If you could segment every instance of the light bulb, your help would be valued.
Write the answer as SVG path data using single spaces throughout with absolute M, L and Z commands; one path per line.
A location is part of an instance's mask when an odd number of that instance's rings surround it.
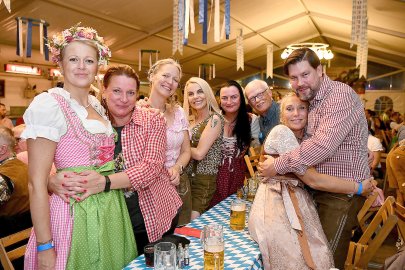
M 325 56 L 325 59 L 329 60 L 333 58 L 334 56 L 334 55 L 331 50 L 327 50 L 325 53 L 324 58 Z
M 286 48 L 281 55 L 282 60 L 283 59 L 286 59 L 289 55 L 289 51 L 288 53 Z
M 319 59 L 323 59 L 324 58 L 324 54 L 323 50 L 317 50 L 316 53 L 317 54 Z

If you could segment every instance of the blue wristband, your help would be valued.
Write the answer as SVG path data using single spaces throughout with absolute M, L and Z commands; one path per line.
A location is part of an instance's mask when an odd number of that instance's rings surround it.
M 362 182 L 359 183 L 358 191 L 356 193 L 357 195 L 361 195 L 362 194 L 363 186 Z
M 51 242 L 41 245 L 37 246 L 37 251 L 39 252 L 47 250 L 53 248 L 54 246 L 53 242 Z

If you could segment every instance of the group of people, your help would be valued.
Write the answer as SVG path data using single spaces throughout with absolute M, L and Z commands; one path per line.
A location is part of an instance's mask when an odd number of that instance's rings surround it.
M 362 205 L 363 196 L 375 189 L 370 177 L 367 147 L 367 125 L 362 104 L 355 92 L 348 85 L 330 80 L 322 71 L 322 67 L 316 53 L 308 49 L 295 50 L 285 61 L 284 71 L 296 93 L 282 98 L 280 112 L 282 125 L 273 127 L 264 142 L 265 160 L 259 164 L 259 170 L 263 179 L 249 217 L 249 228 L 252 235 L 259 244 L 263 257 L 264 264 L 279 269 L 328 269 L 334 266 L 343 269 L 353 228 L 356 224 L 356 214 Z M 248 84 L 245 89 L 249 104 L 270 110 L 274 104 L 265 86 L 253 88 Z M 270 117 L 264 112 L 263 114 L 268 122 Z M 305 189 L 302 182 L 311 187 Z M 307 193 L 309 188 L 312 196 Z M 287 259 L 280 260 L 280 256 Z
M 64 77 L 64 86 L 53 88 L 35 97 L 24 115 L 25 127 L 20 137 L 27 140 L 30 209 L 34 229 L 28 243 L 25 259 L 25 269 L 121 269 L 141 253 L 145 246 L 173 232 L 176 226 L 186 224 L 242 187 L 247 172 L 244 157 L 254 139 L 263 143 L 263 160 L 259 165 L 260 186 L 249 217 L 249 229 L 254 240 L 258 242 L 266 269 L 297 269 L 328 269 L 334 266 L 343 268 L 356 215 L 364 199 L 375 187 L 370 178 L 367 147 L 367 124 L 361 100 L 348 85 L 332 81 L 322 71 L 322 67 L 316 54 L 308 49 L 295 50 L 286 60 L 284 70 L 296 92 L 288 94 L 278 103 L 272 100 L 272 93 L 265 81 L 255 80 L 247 84 L 244 90 L 237 81 L 229 81 L 219 88 L 219 105 L 208 82 L 198 77 L 191 77 L 184 85 L 184 102 L 182 106 L 175 101 L 174 96 L 182 76 L 181 66 L 173 59 L 161 59 L 151 66 L 148 73 L 150 97 L 137 102 L 140 79 L 130 66 L 110 66 L 105 73 L 99 99 L 89 94 L 100 64 L 107 63 L 111 54 L 103 40 L 94 29 L 77 25 L 63 31 L 49 41 L 48 46 Z M 258 115 L 247 112 L 245 98 Z M 57 173 L 50 173 L 53 165 Z
M 242 161 L 251 140 L 251 132 L 245 133 L 246 129 L 250 130 L 251 117 L 247 114 L 241 85 L 233 81 L 222 88 L 224 105 L 220 108 L 209 85 L 205 80 L 195 77 L 188 79 L 184 90 L 185 96 L 183 107 L 176 103 L 173 96 L 179 85 L 182 74 L 181 66 L 174 59 L 163 59 L 156 62 L 149 70 L 150 96 L 146 101 L 136 103 L 141 80 L 130 66 L 110 66 L 105 73 L 99 100 L 89 94 L 100 64 L 107 62 L 111 52 L 94 29 L 76 25 L 60 33 L 48 41 L 48 46 L 64 77 L 64 86 L 50 89 L 34 98 L 24 115 L 25 126 L 21 135 L 28 145 L 28 174 L 30 179 L 28 185 L 31 215 L 34 229 L 28 243 L 25 258 L 25 269 L 121 269 L 142 252 L 145 245 L 172 233 L 178 224 L 186 224 L 223 199 L 234 193 L 243 185 L 245 165 Z M 56 174 L 50 173 L 53 165 L 56 169 Z M 229 169 L 235 176 L 226 174 Z

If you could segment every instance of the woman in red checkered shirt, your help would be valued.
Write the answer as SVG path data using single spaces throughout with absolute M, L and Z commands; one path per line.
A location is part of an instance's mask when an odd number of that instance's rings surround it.
M 107 114 L 116 132 L 116 139 L 114 155 L 116 173 L 106 178 L 93 171 L 87 171 L 79 175 L 67 174 L 51 180 L 51 189 L 59 194 L 65 193 L 76 199 L 81 192 L 80 199 L 85 199 L 88 195 L 114 189 L 126 189 L 125 196 L 139 254 L 143 253 L 143 247 L 150 242 L 158 241 L 172 226 L 172 221 L 176 215 L 182 203 L 175 188 L 170 181 L 170 176 L 165 166 L 166 156 L 166 124 L 164 118 L 159 114 L 135 107 L 137 94 L 140 84 L 138 76 L 132 68 L 128 66 L 109 67 L 103 79 L 104 89 L 102 96 L 102 103 L 107 110 Z

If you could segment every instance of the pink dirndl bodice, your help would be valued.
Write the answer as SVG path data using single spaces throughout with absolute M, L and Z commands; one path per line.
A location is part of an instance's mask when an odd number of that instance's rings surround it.
M 84 128 L 80 119 L 70 106 L 65 98 L 57 94 L 52 94 L 58 103 L 66 119 L 67 125 L 67 132 L 61 137 L 56 149 L 54 160 L 55 165 L 58 171 L 68 168 L 77 167 L 84 167 L 100 166 L 113 159 L 114 145 L 113 135 L 108 136 L 105 134 L 92 134 Z M 50 218 L 51 232 L 55 247 L 55 251 L 57 255 L 56 260 L 55 270 L 62 270 L 66 267 L 70 249 L 73 225 L 73 214 L 72 209 L 69 204 L 63 201 L 59 196 L 52 194 L 49 201 L 50 209 Z M 38 269 L 37 258 L 37 249 L 35 232 L 33 230 L 27 246 L 25 257 L 24 269 Z

